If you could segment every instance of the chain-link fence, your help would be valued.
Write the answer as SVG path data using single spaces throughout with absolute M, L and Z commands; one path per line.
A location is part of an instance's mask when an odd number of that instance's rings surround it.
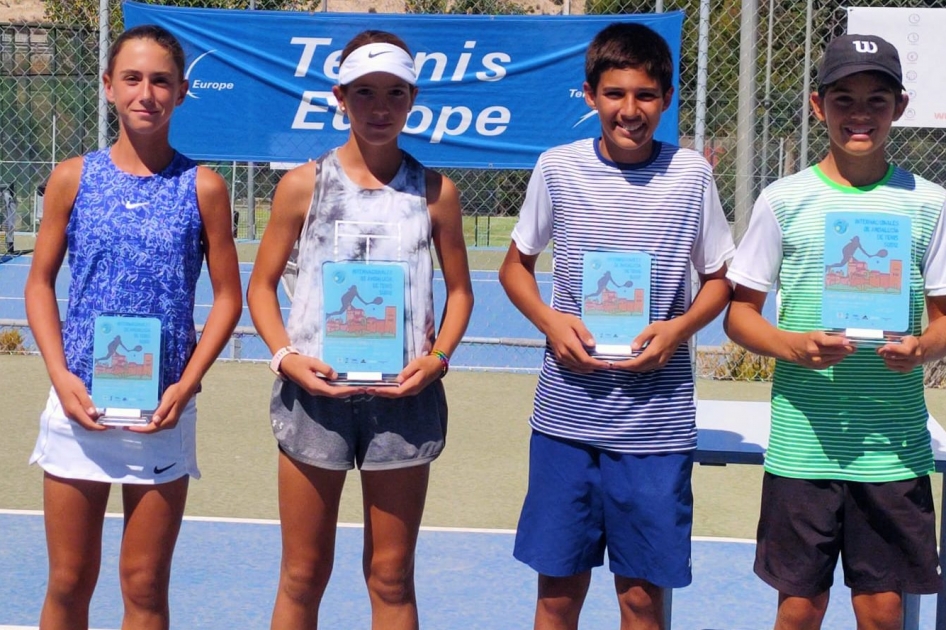
M 817 64 L 826 41 L 846 30 L 846 7 L 946 7 L 946 0 L 853 0 L 844 4 L 819 0 L 532 0 L 275 0 L 170 0 L 156 3 L 195 7 L 312 11 L 528 14 L 616 14 L 679 10 L 685 11 L 679 91 L 681 144 L 700 150 L 714 167 L 724 205 L 737 238 L 744 232 L 754 199 L 764 185 L 820 159 L 826 149 L 826 135 L 809 114 L 806 94 L 814 86 Z M 42 186 L 56 161 L 95 149 L 99 141 L 97 102 L 99 41 L 97 0 L 46 0 L 48 24 L 0 24 L 0 186 L 14 196 L 13 227 L 20 235 L 35 232 L 42 209 Z M 505 246 L 528 181 L 528 171 L 449 170 L 461 192 L 469 247 Z M 267 221 L 272 193 L 282 173 L 268 164 L 210 163 L 230 184 L 234 213 L 234 235 L 239 239 L 258 240 Z M 891 160 L 933 181 L 946 182 L 937 147 L 944 141 L 942 129 L 894 128 L 889 141 Z M 701 337 L 700 373 L 715 378 L 766 378 L 770 373 L 769 363 L 743 354 L 712 335 Z M 110 22 L 115 30 L 121 27 L 120 3 L 110 1 Z M 116 134 L 115 119 L 109 119 L 106 135 L 110 141 Z

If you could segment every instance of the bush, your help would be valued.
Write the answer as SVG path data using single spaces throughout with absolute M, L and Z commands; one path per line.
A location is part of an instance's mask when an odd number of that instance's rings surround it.
M 25 352 L 25 349 L 23 336 L 18 329 L 12 328 L 0 330 L 0 353 L 9 354 Z
M 710 349 L 702 348 L 698 354 L 697 365 L 699 377 L 717 380 L 748 381 L 771 381 L 774 370 L 774 359 L 756 355 L 731 342 L 726 342 L 722 347 Z M 946 388 L 946 359 L 924 365 L 925 376 L 924 387 L 940 389 Z
M 702 350 L 698 355 L 698 376 L 718 380 L 747 381 L 771 381 L 774 371 L 775 359 L 764 357 L 752 353 L 730 341 L 728 341 L 719 348 L 711 350 Z
M 925 376 L 924 383 L 925 387 L 932 388 L 946 388 L 946 361 L 940 360 L 935 362 L 929 363 L 924 366 Z

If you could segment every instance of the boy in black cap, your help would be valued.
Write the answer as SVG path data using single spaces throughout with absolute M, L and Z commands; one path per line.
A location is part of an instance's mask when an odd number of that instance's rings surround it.
M 770 185 L 759 196 L 747 232 L 727 273 L 736 290 L 725 323 L 730 337 L 751 351 L 777 359 L 772 392 L 772 425 L 766 460 L 755 572 L 780 592 L 775 630 L 818 630 L 824 618 L 837 559 L 841 557 L 859 629 L 900 630 L 902 621 L 901 593 L 935 593 L 940 583 L 930 478 L 933 462 L 924 396 L 922 363 L 946 356 L 946 247 L 942 246 L 945 190 L 886 161 L 885 146 L 890 128 L 907 107 L 897 49 L 877 36 L 845 35 L 828 43 L 820 70 L 818 91 L 810 96 L 813 112 L 827 126 L 830 148 L 821 163 Z M 826 272 L 826 214 L 842 212 L 885 212 L 910 217 L 912 250 L 902 261 L 901 290 L 909 290 L 909 329 L 900 342 L 869 346 L 823 330 L 821 315 Z M 760 315 L 766 294 L 778 286 L 782 294 L 777 328 Z M 862 255 L 855 251 L 848 270 L 867 267 Z M 925 306 L 930 324 L 921 334 L 921 315 Z M 832 219 L 832 229 L 844 233 L 848 224 Z

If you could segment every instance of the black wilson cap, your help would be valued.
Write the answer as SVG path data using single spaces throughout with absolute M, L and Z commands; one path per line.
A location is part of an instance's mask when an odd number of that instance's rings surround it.
M 819 73 L 819 89 L 855 73 L 871 71 L 880 72 L 896 80 L 897 84 L 903 89 L 901 65 L 897 48 L 882 38 L 872 35 L 849 34 L 837 37 L 828 43 L 823 56 Z

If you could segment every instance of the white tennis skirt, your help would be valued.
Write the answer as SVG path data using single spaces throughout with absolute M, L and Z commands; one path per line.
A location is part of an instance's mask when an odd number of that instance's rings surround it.
M 189 400 L 176 427 L 150 434 L 141 434 L 117 428 L 100 431 L 90 431 L 65 416 L 55 390 L 51 388 L 46 407 L 40 418 L 40 431 L 29 463 L 36 463 L 48 473 L 57 477 L 111 483 L 154 484 L 167 483 L 188 474 L 195 479 L 200 477 L 196 456 L 196 397 Z

